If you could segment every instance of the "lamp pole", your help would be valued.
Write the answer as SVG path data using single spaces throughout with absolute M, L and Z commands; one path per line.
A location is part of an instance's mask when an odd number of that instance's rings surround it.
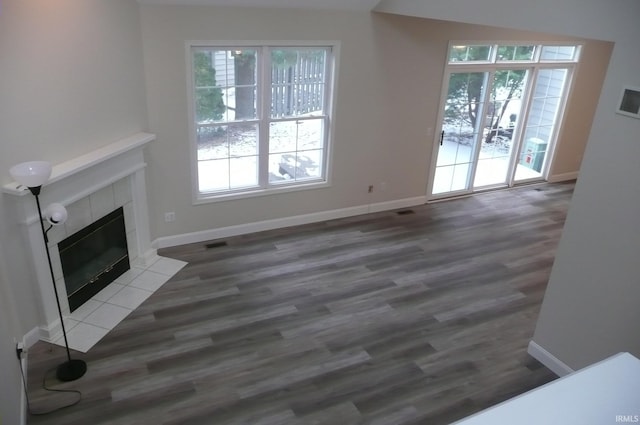
M 87 365 L 83 360 L 71 358 L 64 321 L 60 304 L 48 243 L 47 231 L 45 230 L 43 217 L 39 199 L 42 185 L 47 182 L 52 172 L 52 166 L 49 162 L 43 161 L 31 161 L 18 164 L 12 167 L 9 172 L 14 179 L 23 187 L 27 187 L 34 196 L 36 201 L 37 208 L 50 274 L 56 300 L 58 312 L 63 334 L 67 357 L 67 361 L 58 366 L 56 372 L 57 378 L 62 381 L 73 381 L 80 378 L 86 373 Z M 66 218 L 66 210 L 62 215 L 57 214 L 55 222 L 51 221 L 52 224 L 61 224 Z
M 64 339 L 67 357 L 67 361 L 57 367 L 56 372 L 57 378 L 62 381 L 73 381 L 83 376 L 87 369 L 86 363 L 82 360 L 78 359 L 72 359 L 71 356 L 61 307 L 54 274 L 48 243 L 48 239 L 44 225 L 41 207 L 39 199 L 39 195 L 41 186 L 28 188 L 35 197 L 46 254 L 52 283 Z

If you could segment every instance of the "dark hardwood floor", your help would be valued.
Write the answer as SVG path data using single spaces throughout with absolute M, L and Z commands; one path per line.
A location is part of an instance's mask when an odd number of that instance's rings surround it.
M 190 263 L 88 352 L 75 354 L 88 362 L 88 373 L 78 381 L 58 384 L 50 371 L 46 376 L 48 386 L 81 390 L 81 403 L 47 416 L 29 416 L 29 424 L 119 424 L 193 425 L 198 424 L 447 424 L 554 379 L 555 375 L 525 353 L 534 328 L 574 184 L 565 183 L 529 186 L 416 207 L 407 211 L 378 213 L 230 238 L 225 241 L 195 244 L 161 250 L 160 254 Z M 44 392 L 41 382 L 47 370 L 64 360 L 63 349 L 39 342 L 29 350 L 29 382 L 32 410 L 45 410 L 74 400 L 75 394 Z

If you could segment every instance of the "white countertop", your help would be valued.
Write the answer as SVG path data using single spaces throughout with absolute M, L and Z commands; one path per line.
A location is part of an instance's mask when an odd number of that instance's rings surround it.
M 620 353 L 557 380 L 518 396 L 457 422 L 456 425 L 598 425 L 640 423 L 640 360 L 628 353 Z

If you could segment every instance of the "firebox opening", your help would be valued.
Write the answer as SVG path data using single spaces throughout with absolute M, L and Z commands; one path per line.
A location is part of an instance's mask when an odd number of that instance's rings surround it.
M 125 272 L 130 269 L 129 255 L 128 254 L 123 209 L 120 207 L 107 215 L 63 240 L 58 244 L 70 311 L 72 312 Z

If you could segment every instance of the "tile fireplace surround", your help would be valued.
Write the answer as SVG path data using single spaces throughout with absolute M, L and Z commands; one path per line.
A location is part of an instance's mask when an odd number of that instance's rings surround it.
M 51 257 L 70 347 L 85 352 L 181 268 L 187 263 L 159 257 L 151 247 L 145 177 L 144 146 L 156 138 L 153 134 L 139 133 L 77 158 L 54 166 L 50 180 L 43 187 L 40 198 L 43 209 L 54 201 L 66 206 L 69 218 L 64 225 L 53 227 L 48 234 Z M 127 240 L 131 269 L 70 314 L 57 244 L 67 237 L 122 205 L 124 211 Z M 30 346 L 39 339 L 60 344 L 64 343 L 41 232 L 35 201 L 28 190 L 12 182 L 2 187 L 8 204 L 13 204 L 16 222 L 20 223 L 26 250 L 30 255 L 34 272 L 36 301 L 40 315 L 40 325 L 25 336 L 25 346 Z

